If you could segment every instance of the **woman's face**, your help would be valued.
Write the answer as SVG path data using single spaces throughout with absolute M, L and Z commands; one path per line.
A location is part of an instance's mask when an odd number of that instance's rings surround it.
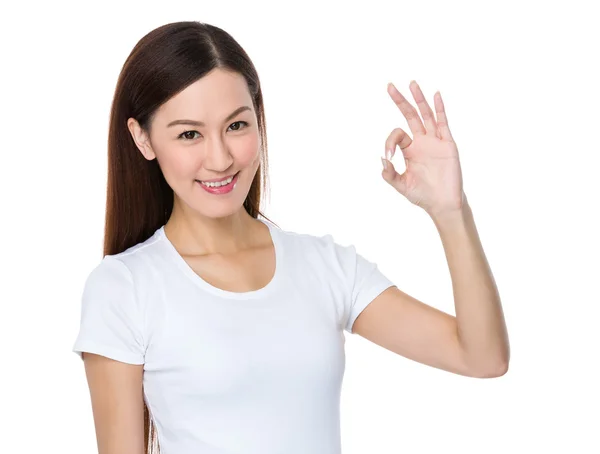
M 152 160 L 156 158 L 166 180 L 176 195 L 176 204 L 182 204 L 184 209 L 189 208 L 208 217 L 222 217 L 234 214 L 243 204 L 259 165 L 260 159 L 260 140 L 256 115 L 245 79 L 240 74 L 215 69 L 170 99 L 158 109 L 152 122 L 150 137 L 145 134 L 134 119 L 129 119 L 128 126 L 138 147 L 146 159 Z M 204 189 L 200 181 L 220 179 L 238 174 L 233 189 L 223 194 L 214 194 Z

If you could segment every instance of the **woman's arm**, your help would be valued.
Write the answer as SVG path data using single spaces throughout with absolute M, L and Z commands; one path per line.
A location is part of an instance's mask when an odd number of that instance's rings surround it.
M 86 375 L 90 392 L 98 449 L 98 454 L 144 454 L 144 446 L 143 391 L 142 387 L 143 365 L 133 365 L 114 360 L 103 356 L 90 353 L 83 353 Z
M 451 275 L 456 317 L 439 310 L 407 294 L 396 287 L 391 287 L 380 294 L 367 306 L 354 322 L 353 332 L 391 351 L 421 363 L 466 376 L 485 378 L 501 376 L 507 371 L 509 362 L 509 342 L 499 294 L 478 235 L 470 206 L 466 202 L 460 212 L 443 217 L 434 217 L 433 220 L 440 234 Z
M 474 369 L 489 373 L 493 376 L 504 374 L 508 368 L 510 356 L 509 341 L 499 292 L 480 240 L 470 205 L 466 202 L 461 209 L 451 214 L 432 218 L 441 238 L 451 277 L 455 307 L 458 338 L 467 362 Z

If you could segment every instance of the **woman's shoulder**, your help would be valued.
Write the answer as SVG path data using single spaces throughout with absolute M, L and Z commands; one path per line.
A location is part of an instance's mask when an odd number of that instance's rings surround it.
M 347 244 L 342 241 L 338 241 L 333 233 L 313 233 L 280 229 L 280 234 L 283 238 L 284 247 L 289 255 L 295 256 L 298 261 L 308 260 L 308 263 L 312 266 L 322 262 L 327 264 L 351 261 L 356 252 L 356 247 L 352 244 Z
M 290 241 L 296 242 L 304 246 L 312 246 L 318 248 L 346 247 L 343 243 L 338 242 L 335 235 L 329 232 L 313 233 L 284 229 L 279 227 L 279 232 L 287 239 Z
M 276 226 L 277 231 L 285 244 L 289 247 L 293 247 L 298 250 L 306 252 L 309 250 L 320 249 L 325 248 L 335 242 L 331 233 L 312 233 L 295 230 L 292 230 Z
M 161 229 L 157 229 L 155 233 L 147 239 L 136 244 L 118 253 L 105 255 L 96 267 L 96 270 L 120 270 L 120 272 L 128 274 L 132 277 L 138 276 L 142 277 L 148 275 L 148 271 L 165 262 L 165 252 L 164 237 L 161 233 Z

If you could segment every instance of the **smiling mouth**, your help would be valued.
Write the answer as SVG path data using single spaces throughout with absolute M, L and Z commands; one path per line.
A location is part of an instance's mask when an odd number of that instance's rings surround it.
M 215 182 L 205 182 L 201 180 L 196 180 L 194 181 L 198 182 L 203 185 L 209 187 L 218 187 L 225 186 L 229 184 L 237 177 L 240 172 L 239 170 L 238 172 L 231 176 L 223 180 L 222 180 Z

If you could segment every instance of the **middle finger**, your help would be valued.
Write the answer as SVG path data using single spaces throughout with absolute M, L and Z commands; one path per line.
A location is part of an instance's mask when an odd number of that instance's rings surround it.
M 406 119 L 409 127 L 414 136 L 419 135 L 425 135 L 426 131 L 425 128 L 417 111 L 396 88 L 392 83 L 388 83 L 388 92 L 394 102 L 398 107 Z
M 417 82 L 413 80 L 410 84 L 410 88 L 414 98 L 418 106 L 424 121 L 427 132 L 432 135 L 438 136 L 438 132 L 437 123 L 434 117 L 433 111 L 427 102 L 422 92 L 420 87 Z

